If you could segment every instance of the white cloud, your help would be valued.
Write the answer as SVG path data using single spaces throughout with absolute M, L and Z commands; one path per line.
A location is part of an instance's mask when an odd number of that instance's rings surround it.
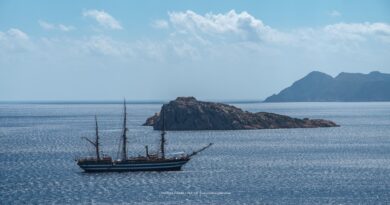
M 339 23 L 335 24 L 324 26 L 324 31 L 331 35 L 332 37 L 340 39 L 345 40 L 364 41 L 371 37 L 388 42 L 390 42 L 390 24 L 382 23 Z
M 62 24 L 59 24 L 58 27 L 60 30 L 65 31 L 69 31 L 74 29 L 74 27 L 72 26 L 66 26 Z
M 44 29 L 49 30 L 51 30 L 55 28 L 55 26 L 51 24 L 41 20 L 38 21 L 38 22 L 40 26 Z
M 85 49 L 86 49 L 90 52 L 113 56 L 121 56 L 123 57 L 130 56 L 133 54 L 132 50 L 130 46 L 124 42 L 122 42 L 116 41 L 109 37 L 105 36 L 92 36 L 92 37 L 88 39 L 85 43 L 82 43 Z
M 92 18 L 96 20 L 100 25 L 106 28 L 117 30 L 123 29 L 120 23 L 113 17 L 109 14 L 104 11 L 92 10 L 88 10 L 83 12 L 83 16 Z
M 8 37 L 21 40 L 27 40 L 29 39 L 28 35 L 20 30 L 15 28 L 12 28 L 8 30 L 6 34 L 8 35 Z
M 334 17 L 340 17 L 342 15 L 339 11 L 335 10 L 334 10 L 330 12 L 329 11 L 329 16 Z
M 38 23 L 43 29 L 48 30 L 55 30 L 66 31 L 64 32 L 70 31 L 76 29 L 72 26 L 66 26 L 62 24 L 57 24 L 59 25 L 52 24 L 42 20 L 39 20 Z
M 4 32 L 0 31 L 0 53 L 4 57 L 12 57 L 9 52 L 21 52 L 28 51 L 32 49 L 34 45 L 33 44 L 30 40 L 30 37 L 24 32 L 16 28 L 10 28 L 9 30 Z M 2 54 L 1 53 L 4 53 L 4 55 Z
M 156 28 L 157 29 L 165 29 L 169 28 L 169 23 L 167 21 L 163 20 L 159 19 L 161 20 L 157 20 L 152 23 L 152 27 Z
M 164 39 L 155 41 L 147 38 L 134 42 L 121 41 L 108 36 L 91 36 L 80 39 L 72 38 L 65 40 L 64 45 L 59 45 L 63 40 L 54 41 L 59 46 L 72 48 L 86 55 L 93 55 L 97 54 L 112 57 L 121 57 L 131 59 L 138 59 L 162 61 L 166 59 L 193 59 L 202 59 L 211 56 L 233 56 L 240 52 L 242 56 L 249 55 L 272 53 L 278 55 L 287 51 L 295 50 L 301 52 L 336 52 L 354 50 L 363 42 L 374 41 L 386 43 L 390 43 L 390 25 L 385 23 L 340 23 L 314 28 L 304 28 L 282 31 L 267 25 L 247 12 L 237 12 L 233 10 L 226 13 L 210 13 L 202 15 L 189 11 L 168 13 L 168 19 L 157 20 L 151 25 L 157 28 L 166 29 L 171 33 Z M 27 34 L 18 29 L 12 28 L 5 32 L 0 32 L 0 43 L 10 48 L 23 48 L 29 38 Z M 43 29 L 58 29 L 67 30 L 66 26 L 61 29 L 61 24 L 56 25 L 43 21 L 38 21 Z M 39 45 L 35 39 L 30 41 Z M 87 11 L 84 15 L 90 15 Z M 52 46 L 54 51 L 56 46 Z
M 313 45 L 324 46 L 338 46 L 335 42 L 342 42 L 344 46 L 352 45 L 356 47 L 356 43 L 372 39 L 386 43 L 390 41 L 390 24 L 380 22 L 372 23 L 338 23 L 315 28 L 300 28 L 292 30 L 283 31 L 273 28 L 245 11 L 239 12 L 232 10 L 226 13 L 216 13 L 218 14 L 209 13 L 202 15 L 189 10 L 182 12 L 168 12 L 169 20 L 172 30 L 171 36 L 176 38 L 181 37 L 190 41 L 196 41 L 202 45 L 215 44 L 219 42 L 223 43 L 242 42 L 266 43 L 282 45 L 282 44 L 301 47 L 313 47 Z M 335 10 L 330 13 L 334 16 L 341 15 L 341 13 Z
M 286 41 L 288 37 L 267 25 L 264 24 L 261 20 L 257 19 L 245 11 L 238 13 L 234 10 L 232 10 L 224 14 L 219 13 L 219 14 L 208 13 L 204 15 L 201 15 L 189 10 L 182 12 L 173 12 L 169 13 L 170 23 L 177 29 L 179 33 L 201 35 L 207 35 L 217 37 L 223 37 L 228 36 L 232 38 L 239 38 L 242 40 L 248 40 L 272 42 L 281 42 Z

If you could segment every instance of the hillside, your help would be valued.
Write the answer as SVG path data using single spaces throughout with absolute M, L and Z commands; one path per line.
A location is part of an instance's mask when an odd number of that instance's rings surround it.
M 337 76 L 333 78 L 332 76 L 317 71 L 313 71 L 303 78 L 295 82 L 289 87 L 283 90 L 278 94 L 273 95 L 267 98 L 264 102 L 305 102 L 316 101 L 320 102 L 327 101 L 344 101 L 348 102 L 367 101 L 390 101 L 390 74 L 381 73 L 376 71 L 368 74 L 354 73 L 341 73 Z

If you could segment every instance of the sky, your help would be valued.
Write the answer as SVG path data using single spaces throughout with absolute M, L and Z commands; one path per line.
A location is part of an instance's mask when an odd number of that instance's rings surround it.
M 199 99 L 216 100 L 262 100 L 288 86 L 312 71 L 319 71 L 335 76 L 341 72 L 368 73 L 374 70 L 390 74 L 390 1 L 370 0 L 357 0 L 353 1 L 339 0 L 316 1 L 308 0 L 295 1 L 283 0 L 262 1 L 244 0 L 237 1 L 181 0 L 151 1 L 97 0 L 74 1 L 60 0 L 56 1 L 46 0 L 25 1 L 15 0 L 0 0 L 0 101 L 42 101 L 119 100 L 125 98 L 129 100 L 169 100 L 181 96 L 194 96 Z

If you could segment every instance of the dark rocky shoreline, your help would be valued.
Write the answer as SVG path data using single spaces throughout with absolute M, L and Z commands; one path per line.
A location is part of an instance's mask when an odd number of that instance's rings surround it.
M 233 106 L 221 103 L 205 102 L 196 100 L 194 97 L 178 97 L 177 99 L 168 103 L 163 105 L 161 111 L 150 117 L 146 121 L 143 125 L 146 126 L 152 126 L 156 130 L 161 130 L 162 126 L 162 119 L 160 114 L 162 110 L 164 110 L 165 120 L 165 130 L 232 130 L 255 129 L 266 129 L 289 128 L 306 128 L 329 127 L 335 127 L 340 125 L 328 120 L 318 119 L 299 119 L 273 113 L 262 112 L 252 113 Z

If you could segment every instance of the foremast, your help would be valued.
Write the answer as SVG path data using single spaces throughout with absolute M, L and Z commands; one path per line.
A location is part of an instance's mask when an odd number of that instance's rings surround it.
M 99 139 L 98 126 L 97 117 L 95 114 L 95 141 L 93 141 L 87 138 L 88 137 L 82 137 L 90 143 L 95 147 L 96 156 L 96 160 L 100 161 L 100 144 Z
M 122 131 L 122 148 L 121 159 L 123 160 L 127 160 L 127 135 L 126 135 L 128 130 L 127 125 L 127 115 L 126 106 L 126 102 L 124 99 L 124 115 Z
M 164 159 L 165 159 L 165 145 L 166 141 L 165 136 L 166 133 L 165 128 L 165 111 L 164 106 L 163 104 L 161 113 L 162 125 L 161 133 L 160 146 L 161 158 Z

